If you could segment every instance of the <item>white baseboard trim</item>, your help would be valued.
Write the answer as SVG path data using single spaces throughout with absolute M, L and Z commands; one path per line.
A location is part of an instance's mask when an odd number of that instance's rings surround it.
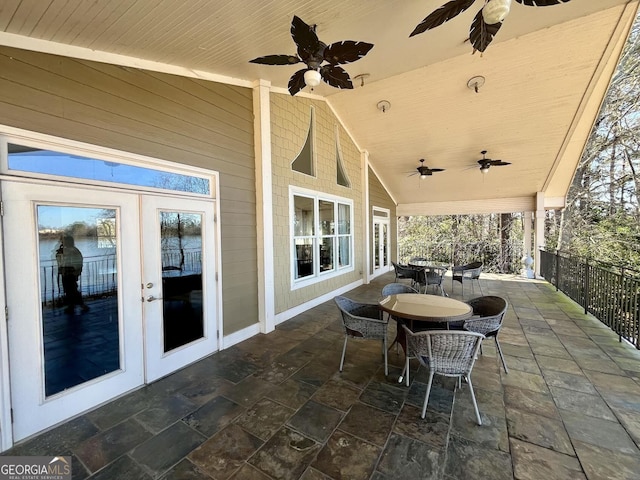
M 333 291 L 304 303 L 285 311 L 275 315 L 275 324 L 277 325 L 316 306 L 334 298 L 335 296 L 340 295 L 354 289 L 363 284 L 363 280 L 359 280 Z
M 220 349 L 221 350 L 228 348 L 234 345 L 250 338 L 261 332 L 260 331 L 260 325 L 261 324 L 257 323 L 250 326 L 223 337 L 221 344 Z

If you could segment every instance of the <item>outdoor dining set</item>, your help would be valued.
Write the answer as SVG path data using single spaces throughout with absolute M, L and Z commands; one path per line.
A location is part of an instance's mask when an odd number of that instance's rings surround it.
M 476 297 L 466 302 L 448 298 L 443 286 L 444 274 L 448 271 L 448 266 L 432 264 L 424 259 L 414 260 L 405 266 L 394 264 L 396 271 L 396 282 L 383 286 L 379 303 L 361 303 L 342 296 L 335 297 L 334 300 L 341 312 L 345 338 L 339 370 L 343 370 L 348 339 L 371 339 L 381 341 L 384 358 L 385 375 L 388 376 L 388 351 L 394 344 L 403 348 L 405 359 L 404 367 L 397 383 L 410 385 L 410 361 L 414 359 L 429 371 L 428 382 L 421 417 L 425 418 L 428 401 L 435 375 L 457 378 L 457 387 L 461 388 L 463 380 L 468 384 L 478 425 L 482 423 L 471 380 L 471 374 L 476 358 L 481 351 L 483 339 L 493 338 L 505 372 L 509 372 L 498 340 L 498 336 L 508 305 L 504 298 L 491 295 Z M 453 268 L 454 275 L 458 275 L 460 284 L 465 278 L 478 280 L 482 263 Z M 396 323 L 396 338 L 388 345 L 388 324 L 391 319 Z M 428 287 L 433 285 L 438 295 L 428 294 Z

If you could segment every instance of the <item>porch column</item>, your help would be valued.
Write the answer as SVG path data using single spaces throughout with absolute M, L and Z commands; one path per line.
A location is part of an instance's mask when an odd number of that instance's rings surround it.
M 371 273 L 371 248 L 372 238 L 370 221 L 369 188 L 369 170 L 368 151 L 365 150 L 361 152 L 361 156 L 363 191 L 363 197 L 364 240 L 364 260 L 360 274 L 365 284 L 370 283 Z
M 545 220 L 544 197 L 544 192 L 536 192 L 536 208 L 534 224 L 535 236 L 534 251 L 532 255 L 534 259 L 534 269 L 536 278 L 540 277 L 540 249 L 545 247 L 545 243 L 544 232 Z
M 532 247 L 532 230 L 533 212 L 525 210 L 524 215 L 523 249 L 523 265 L 522 276 L 526 278 L 534 278 L 534 273 L 531 267 L 531 262 L 533 262 Z
M 258 278 L 258 313 L 261 333 L 269 333 L 275 329 L 275 297 L 274 264 L 272 191 L 270 108 L 270 82 L 263 80 L 257 80 L 253 85 L 254 136 L 256 171 L 256 195 Z

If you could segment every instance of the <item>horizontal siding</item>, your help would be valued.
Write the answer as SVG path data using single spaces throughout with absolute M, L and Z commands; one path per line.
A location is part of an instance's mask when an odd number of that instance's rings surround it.
M 251 89 L 73 59 L 10 48 L 0 47 L 0 124 L 156 158 L 219 171 L 221 188 L 219 192 L 222 259 L 224 333 L 229 334 L 258 322 L 255 167 L 253 137 L 252 93 Z M 241 264 L 244 276 L 235 271 Z M 236 291 L 244 291 L 242 297 L 236 296 Z

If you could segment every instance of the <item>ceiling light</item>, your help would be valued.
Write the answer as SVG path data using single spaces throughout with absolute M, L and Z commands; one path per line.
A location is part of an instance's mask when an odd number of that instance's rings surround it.
M 490 166 L 491 165 L 487 164 L 480 167 L 480 172 L 483 174 L 487 174 L 489 170 Z
M 483 18 L 485 23 L 491 25 L 499 23 L 503 21 L 509 13 L 511 4 L 511 0 L 489 0 L 485 5 L 482 10 Z
M 321 76 L 319 72 L 316 70 L 310 70 L 312 69 L 308 70 L 304 73 L 304 80 L 306 85 L 312 88 L 317 86 L 319 85 L 321 80 Z
M 479 89 L 485 84 L 485 77 L 481 76 L 474 76 L 468 81 L 467 86 L 470 90 L 471 89 L 475 91 L 475 93 L 479 93 Z
M 378 110 L 382 111 L 382 113 L 386 113 L 391 107 L 391 106 L 390 102 L 386 100 L 382 100 L 377 103 L 377 106 Z
M 365 84 L 365 79 L 366 79 L 371 75 L 367 73 L 363 73 L 365 74 L 360 74 L 355 76 L 354 79 L 355 80 L 360 82 L 360 87 L 363 87 Z

